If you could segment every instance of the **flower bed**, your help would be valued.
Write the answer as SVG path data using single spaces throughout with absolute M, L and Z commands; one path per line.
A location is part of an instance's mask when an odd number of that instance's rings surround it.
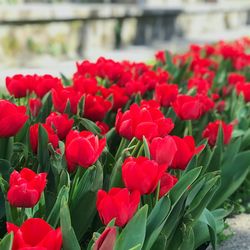
M 3 95 L 0 101 L 0 141 L 1 190 L 0 200 L 1 234 L 0 249 L 74 250 L 81 249 L 105 250 L 170 249 L 196 249 L 211 244 L 215 250 L 217 243 L 217 235 L 224 230 L 224 218 L 232 212 L 232 207 L 224 204 L 248 177 L 250 162 L 250 131 L 249 127 L 250 76 L 249 72 L 250 58 L 247 52 L 250 48 L 250 40 L 245 38 L 231 43 L 220 42 L 216 44 L 202 46 L 192 45 L 185 54 L 173 54 L 161 51 L 157 53 L 155 62 L 149 65 L 143 63 L 119 62 L 102 58 L 93 63 L 86 61 L 77 64 L 77 69 L 71 80 L 62 75 L 61 79 L 48 75 L 15 75 L 6 79 L 6 86 L 10 95 Z

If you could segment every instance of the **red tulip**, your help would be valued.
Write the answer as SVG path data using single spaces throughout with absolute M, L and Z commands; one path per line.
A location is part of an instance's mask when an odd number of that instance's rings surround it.
M 46 124 L 52 128 L 53 129 L 54 129 L 60 140 L 64 140 L 69 132 L 71 130 L 74 123 L 74 121 L 73 119 L 69 119 L 67 114 L 59 114 L 55 112 L 52 112 L 46 119 Z
M 102 135 L 105 135 L 109 130 L 109 126 L 107 124 L 103 122 L 97 121 L 96 124 L 99 128 Z
M 97 202 L 96 204 L 99 215 L 103 223 L 106 225 L 113 219 L 116 218 L 115 224 L 120 227 L 122 227 L 132 218 L 138 207 L 140 200 L 140 195 L 139 191 L 134 191 L 130 194 L 127 188 L 113 188 L 107 193 L 103 190 L 99 190 L 97 194 Z
M 161 178 L 160 183 L 160 187 L 159 198 L 160 198 L 169 192 L 172 188 L 178 181 L 178 179 L 174 176 L 168 173 L 164 173 L 162 177 Z
M 130 157 L 125 160 L 122 166 L 122 178 L 125 185 L 130 191 L 134 191 L 136 190 L 140 191 L 141 195 L 145 194 L 149 194 L 153 192 L 157 186 L 158 183 L 163 174 L 167 168 L 168 166 L 165 164 L 160 165 L 156 162 L 145 157 L 141 156 L 137 158 L 131 157 Z
M 87 168 L 95 163 L 101 154 L 106 144 L 106 139 L 104 138 L 99 140 L 97 136 L 96 136 L 92 133 L 88 131 L 83 131 L 79 132 L 75 130 L 71 130 L 73 131 L 70 131 L 66 138 L 65 151 L 66 149 L 66 158 L 68 165 L 68 171 L 70 172 L 74 171 L 77 165 L 81 166 L 82 167 Z
M 33 152 L 36 153 L 37 153 L 38 146 L 39 124 L 35 124 L 30 127 L 30 142 L 32 149 Z M 48 138 L 48 142 L 51 143 L 54 149 L 57 149 L 59 141 L 59 139 L 57 135 L 51 127 L 46 124 L 40 124 L 45 130 L 47 132 Z
M 198 119 L 204 114 L 208 111 L 213 108 L 214 104 L 211 99 L 210 100 L 207 96 L 199 95 L 197 96 L 179 95 L 176 100 L 172 105 L 175 112 L 178 117 L 183 120 L 196 120 Z
M 190 78 L 188 81 L 188 89 L 195 88 L 197 92 L 198 93 L 206 95 L 208 92 L 211 86 L 211 85 L 207 80 L 200 78 Z
M 191 136 L 187 136 L 183 138 L 181 138 L 177 136 L 172 136 L 175 142 L 177 147 L 177 151 L 174 158 L 172 163 L 170 167 L 175 169 L 179 169 L 184 170 L 187 166 L 190 161 L 194 155 L 200 152 L 204 147 L 204 145 L 202 145 L 196 148 L 194 138 Z
M 53 89 L 58 90 L 62 88 L 63 87 L 62 84 L 61 80 L 59 78 L 51 76 L 47 74 L 42 76 L 37 76 L 36 81 L 34 88 L 34 90 L 38 97 L 42 98 L 44 95 Z
M 214 146 L 216 143 L 219 129 L 220 125 L 222 127 L 223 137 L 224 138 L 223 140 L 224 144 L 228 144 L 230 141 L 232 136 L 233 128 L 233 124 L 227 124 L 220 120 L 218 120 L 214 122 L 210 122 L 204 130 L 202 134 L 203 139 L 204 138 L 208 138 L 208 142 L 210 146 Z
M 132 104 L 129 110 L 128 110 L 123 113 L 120 111 L 117 113 L 115 126 L 118 133 L 122 136 L 130 140 L 134 137 L 138 138 L 141 141 L 144 135 L 148 140 L 152 140 L 155 137 L 163 137 L 169 133 L 170 133 L 174 126 L 173 121 L 169 118 L 165 118 L 161 111 L 155 108 L 140 107 L 136 104 Z
M 116 110 L 123 107 L 127 102 L 129 98 L 128 97 L 126 94 L 126 90 L 124 88 L 120 87 L 117 85 L 112 85 L 112 86 L 108 88 L 100 87 L 100 92 L 101 90 L 102 95 L 104 98 L 108 98 L 108 97 L 112 96 L 113 100 L 112 110 Z
M 28 117 L 25 113 L 27 109 L 23 106 L 17 106 L 9 101 L 0 99 L 0 137 L 10 137 L 16 135 L 21 128 L 22 128 L 26 121 L 27 121 Z
M 96 241 L 93 246 L 93 250 L 113 250 L 115 245 L 116 237 L 116 228 L 114 227 L 110 227 L 106 228 Z
M 29 99 L 29 105 L 30 111 L 33 117 L 36 117 L 39 113 L 40 110 L 42 106 L 42 103 L 40 99 L 36 98 L 31 98 L 33 99 Z
M 241 94 L 243 94 L 244 98 L 244 99 L 246 102 L 250 102 L 250 82 L 239 82 L 236 86 L 236 90 L 238 95 Z
M 96 96 L 89 95 L 85 96 L 84 111 L 83 116 L 93 121 L 102 121 L 104 118 L 106 114 L 111 108 L 112 105 L 111 102 L 104 99 L 100 96 Z
M 170 166 L 172 162 L 177 151 L 177 147 L 175 142 L 172 136 L 166 136 L 163 138 L 158 137 L 153 139 L 149 146 L 151 158 L 157 162 L 159 164 L 165 164 L 168 166 Z
M 71 87 L 66 87 L 68 88 L 64 88 L 57 90 L 53 89 L 52 92 L 52 98 L 53 104 L 56 110 L 61 113 L 64 113 L 68 102 L 70 105 L 70 111 L 74 114 L 78 113 L 77 112 L 77 107 L 80 100 L 83 94 L 77 91 Z
M 46 185 L 46 179 L 47 173 L 43 173 L 37 174 L 31 170 L 27 168 L 23 168 L 20 172 L 20 173 L 14 170 L 10 176 L 9 185 L 10 186 L 7 194 L 7 198 L 9 202 L 12 206 L 19 207 L 30 208 L 35 206 L 39 200 L 44 189 Z
M 18 74 L 11 77 L 6 77 L 6 87 L 9 93 L 15 97 L 15 98 L 19 98 L 24 97 L 26 96 L 28 92 L 31 92 L 31 85 L 33 77 L 34 76 L 26 75 L 27 76 L 19 74 Z
M 174 84 L 160 84 L 162 85 L 157 85 L 155 89 L 155 97 L 156 101 L 160 103 L 161 105 L 165 107 L 169 107 L 171 103 L 175 101 L 177 97 L 178 93 L 178 85 Z
M 27 220 L 19 227 L 11 223 L 7 222 L 7 233 L 13 232 L 14 236 L 12 250 L 60 250 L 62 246 L 62 234 L 60 228 L 54 229 L 45 221 L 39 218 L 31 218 Z
M 94 78 L 87 78 L 84 76 L 77 73 L 75 73 L 73 79 L 73 86 L 75 90 L 80 92 L 82 93 L 95 95 L 98 90 L 98 84 L 96 79 Z
M 230 85 L 235 85 L 240 82 L 245 82 L 246 80 L 245 76 L 238 73 L 232 72 L 228 74 L 228 81 Z

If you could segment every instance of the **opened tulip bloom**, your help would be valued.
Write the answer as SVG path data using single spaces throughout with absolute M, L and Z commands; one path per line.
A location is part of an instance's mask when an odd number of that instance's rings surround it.
M 71 130 L 73 131 L 70 131 L 66 138 L 65 151 L 66 149 L 66 158 L 68 165 L 68 171 L 70 172 L 74 171 L 77 166 L 81 166 L 82 167 L 87 168 L 95 163 L 100 156 L 106 144 L 106 139 L 104 138 L 100 139 L 92 133 L 88 131 L 83 131 L 79 132 L 75 130 Z
M 152 140 L 155 137 L 163 137 L 167 135 L 174 128 L 174 124 L 170 118 L 165 118 L 159 109 L 155 108 L 145 107 L 140 107 L 136 104 L 132 104 L 129 110 L 128 110 L 123 113 L 120 111 L 117 113 L 115 126 L 117 131 L 121 136 L 126 138 L 130 140 L 135 137 L 141 141 L 144 135 L 148 140 Z
M 126 225 L 128 221 L 132 218 L 136 211 L 138 207 L 140 200 L 140 191 L 134 191 L 130 193 L 127 188 L 112 188 L 108 193 L 103 190 L 99 190 L 97 194 L 97 199 L 96 206 L 100 217 L 103 223 L 106 225 L 113 219 L 116 218 L 115 224 L 120 227 L 122 227 Z
M 20 172 L 20 173 L 15 170 L 14 170 L 10 176 L 9 186 L 10 186 L 7 194 L 7 198 L 9 202 L 12 206 L 19 207 L 29 208 L 35 206 L 39 200 L 43 191 L 44 191 L 46 184 L 46 179 L 47 173 L 43 173 L 37 174 L 31 170 L 27 168 L 23 168 Z
M 152 159 L 154 160 L 159 164 L 165 164 L 168 166 L 170 166 L 172 162 L 177 151 L 177 147 L 175 141 L 172 137 L 173 136 L 166 136 L 162 138 L 160 137 L 155 137 L 149 145 L 150 154 Z
M 163 174 L 166 170 L 168 166 L 165 164 L 159 164 L 155 161 L 142 156 L 138 157 L 139 158 L 130 157 L 125 160 L 122 166 L 122 178 L 125 185 L 130 191 L 134 191 L 136 190 L 140 191 L 141 195 L 145 194 L 149 194 L 153 192 L 156 188 L 159 181 Z
M 233 124 L 227 124 L 220 120 L 218 120 L 214 122 L 210 122 L 204 130 L 202 134 L 203 138 L 207 138 L 210 146 L 214 146 L 216 143 L 218 135 L 219 128 L 221 125 L 223 136 L 223 142 L 224 144 L 228 144 L 230 141 L 232 136 L 233 128 Z
M 175 101 L 177 97 L 178 93 L 178 85 L 174 84 L 160 84 L 162 85 L 157 85 L 155 89 L 155 99 L 164 107 L 169 107 L 171 103 Z
M 8 137 L 15 136 L 23 126 L 28 119 L 28 116 L 24 113 L 26 113 L 26 108 L 23 106 L 17 106 L 9 101 L 1 99 L 0 100 L 0 137 Z
M 39 218 L 31 218 L 27 220 L 19 227 L 14 224 L 7 222 L 7 233 L 13 232 L 14 236 L 12 250 L 33 250 L 31 249 L 38 250 L 60 250 L 62 246 L 62 233 L 60 228 L 54 229 L 45 221 Z
M 74 123 L 74 121 L 73 119 L 69 119 L 67 114 L 59 114 L 55 112 L 52 112 L 46 119 L 46 124 L 52 128 L 58 136 L 60 140 L 64 140 L 69 132 L 71 130 Z

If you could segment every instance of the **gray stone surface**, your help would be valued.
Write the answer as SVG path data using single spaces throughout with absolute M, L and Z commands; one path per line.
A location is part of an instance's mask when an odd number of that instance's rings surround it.
M 233 237 L 223 242 L 218 248 L 218 250 L 250 250 L 250 214 L 242 214 L 238 215 L 233 218 L 227 219 L 227 223 L 230 225 L 231 229 L 234 233 Z M 211 250 L 212 248 L 210 247 L 206 250 Z

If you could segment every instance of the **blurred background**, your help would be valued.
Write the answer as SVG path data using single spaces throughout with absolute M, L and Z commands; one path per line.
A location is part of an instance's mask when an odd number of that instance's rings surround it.
M 157 50 L 164 49 L 175 51 L 181 51 L 188 47 L 190 43 L 209 43 L 221 40 L 231 40 L 250 35 L 250 0 L 113 0 L 0 0 L 0 82 L 4 80 L 4 76 L 19 73 L 49 73 L 57 75 L 61 72 L 70 75 L 75 71 L 75 61 L 86 59 L 94 60 L 100 56 L 104 56 L 116 60 L 150 61 Z

